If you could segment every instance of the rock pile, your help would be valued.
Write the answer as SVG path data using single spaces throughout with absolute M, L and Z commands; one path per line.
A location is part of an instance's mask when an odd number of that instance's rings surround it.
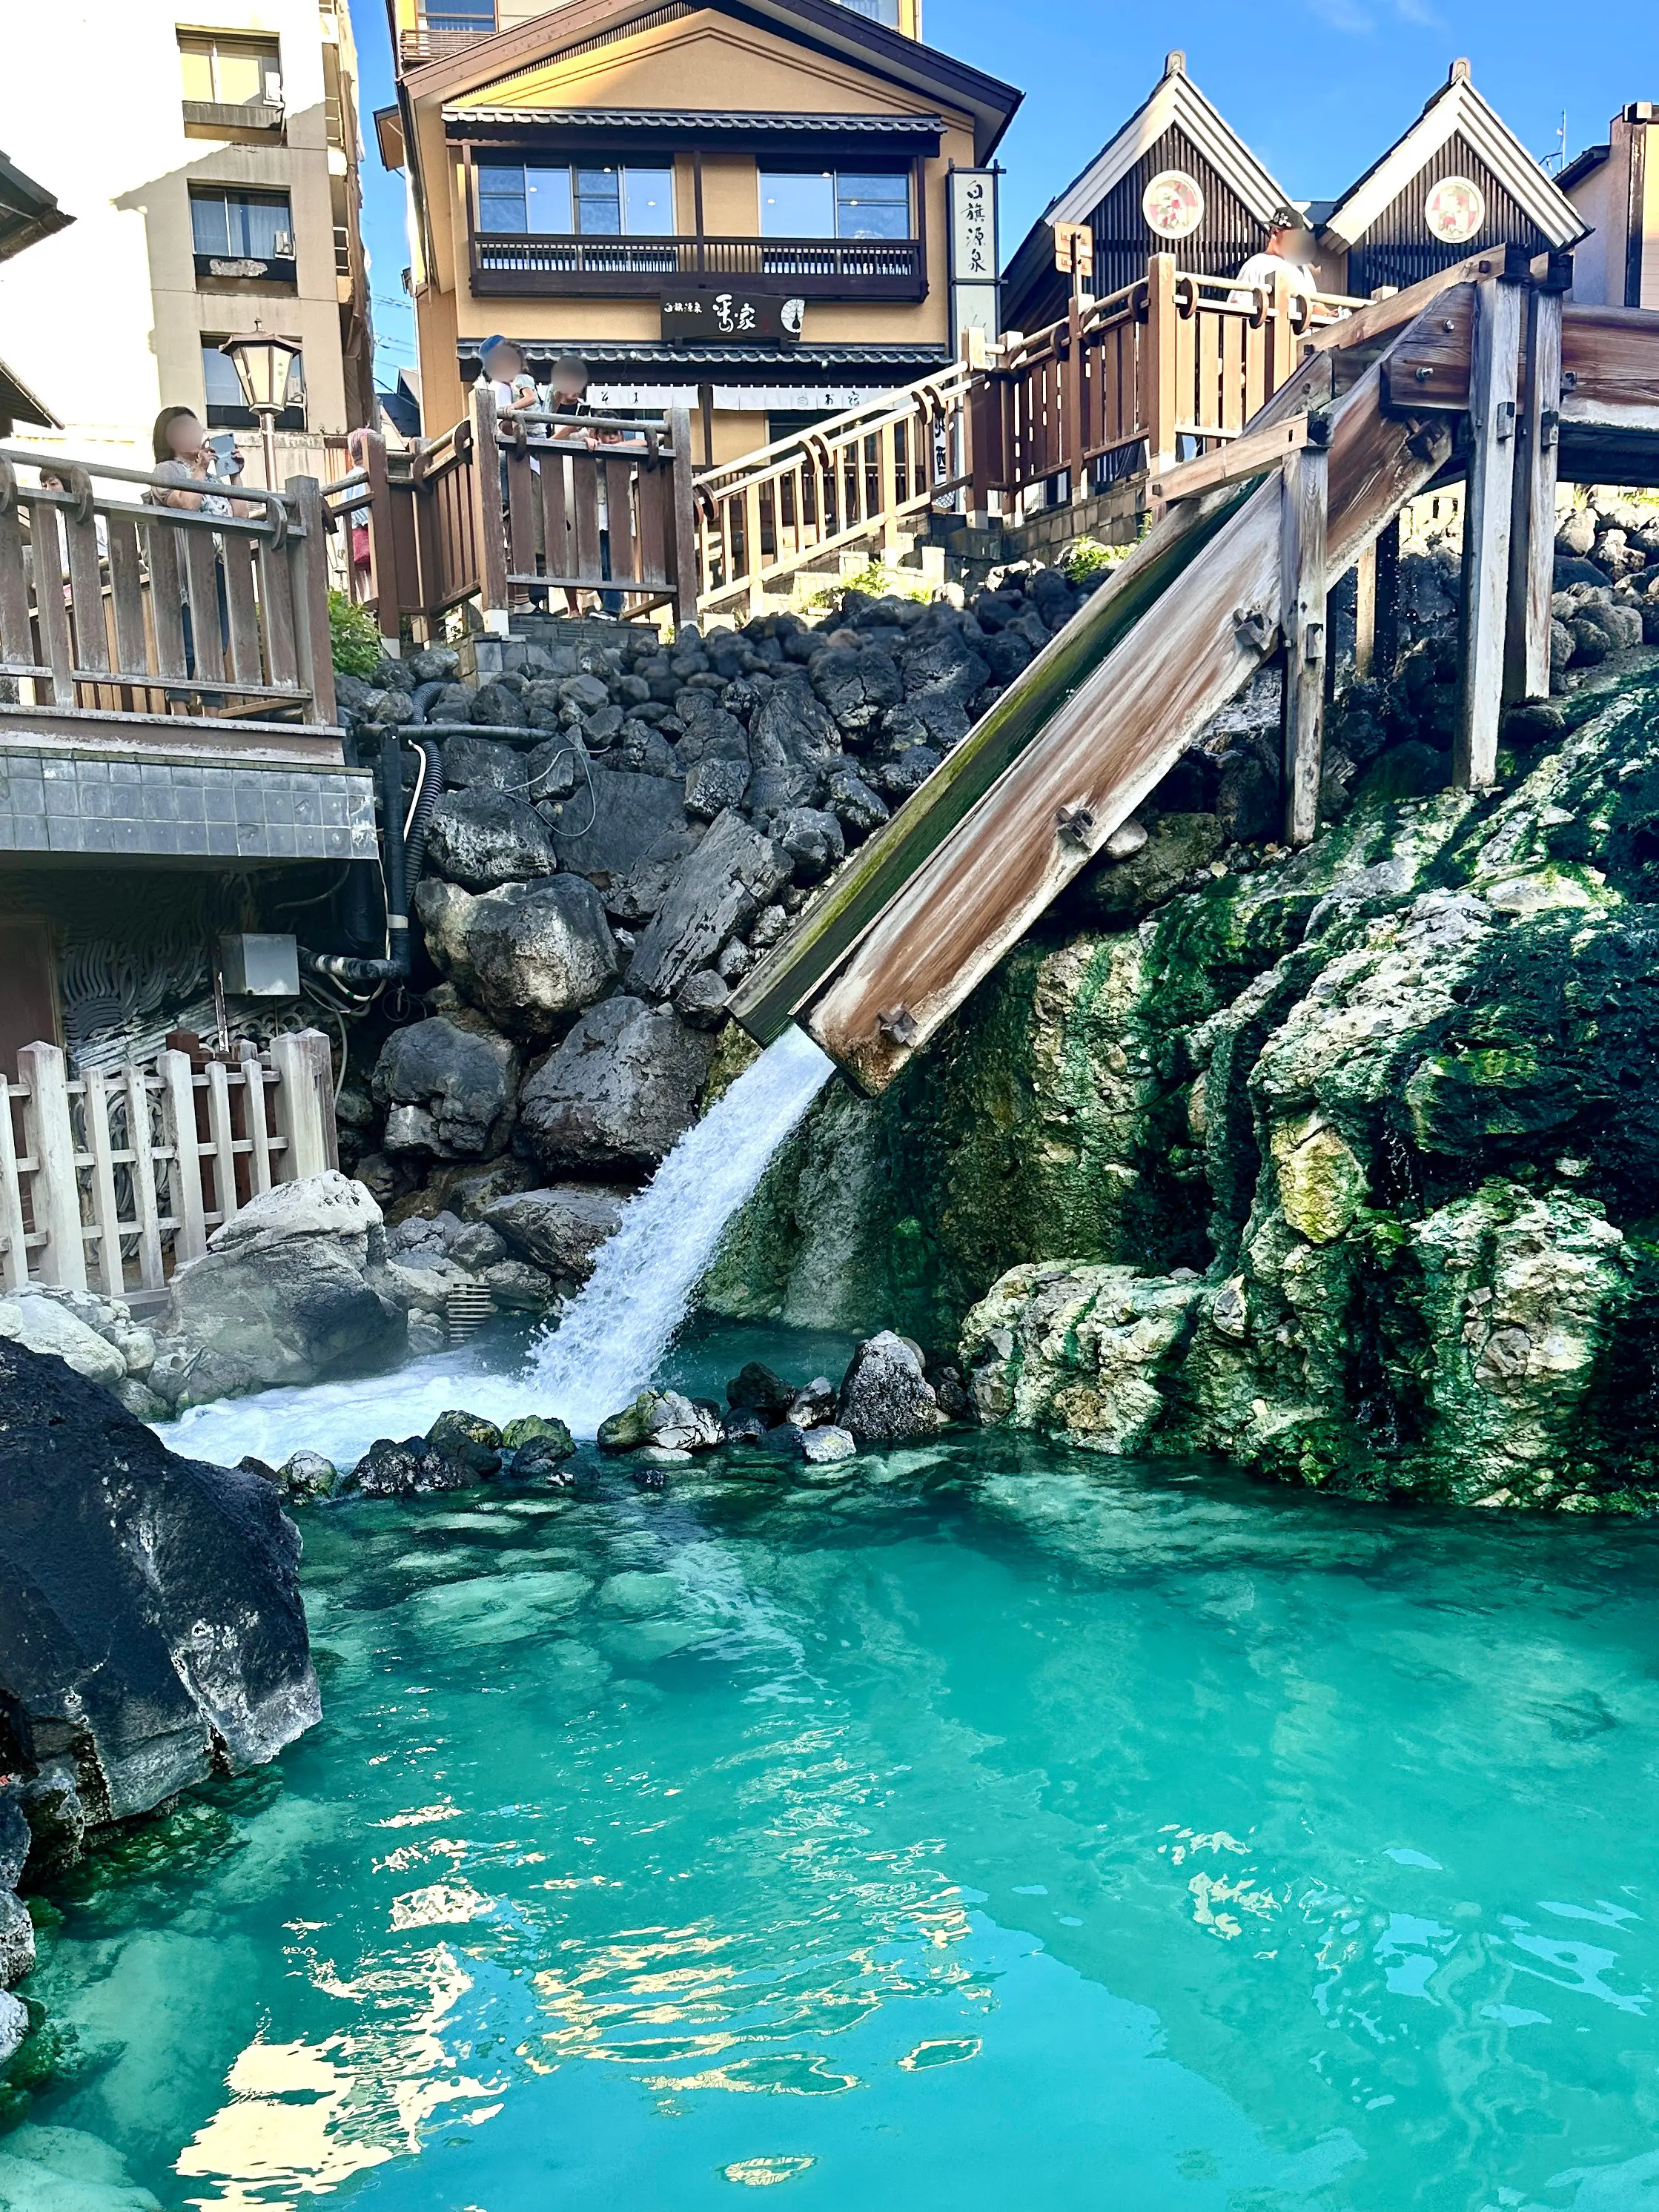
M 392 1033 L 342 1099 L 350 1164 L 383 1204 L 404 1200 L 453 1164 L 513 1158 L 548 1176 L 627 1185 L 651 1173 L 698 1112 L 730 990 L 786 929 L 811 893 L 930 774 L 1011 680 L 1077 611 L 1085 594 L 1055 569 L 1011 574 L 965 606 L 847 593 L 838 612 L 815 624 L 786 614 L 663 643 L 653 632 L 618 625 L 613 644 L 501 646 L 501 672 L 483 683 L 459 682 L 456 655 L 441 649 L 382 663 L 373 683 L 341 679 L 341 710 L 362 748 L 390 726 L 431 726 L 441 751 L 446 791 L 432 818 L 414 911 L 436 978 L 416 1021 Z

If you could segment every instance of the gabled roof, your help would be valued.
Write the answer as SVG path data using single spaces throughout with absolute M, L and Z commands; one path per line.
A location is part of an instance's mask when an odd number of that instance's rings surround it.
M 1553 248 L 1569 247 L 1587 234 L 1589 228 L 1571 201 L 1473 87 L 1466 59 L 1453 64 L 1446 83 L 1432 96 L 1413 126 L 1340 198 L 1321 234 L 1340 246 L 1357 244 L 1419 171 L 1454 136 L 1461 135 Z
M 1172 126 L 1178 127 L 1259 222 L 1266 222 L 1287 199 L 1287 195 L 1186 74 L 1185 55 L 1176 51 L 1167 57 L 1164 74 L 1151 94 L 1084 172 L 1051 202 L 1041 220 L 1048 223 L 1084 222 L 1138 161 Z
M 1024 97 L 1018 89 L 830 0 L 566 0 L 564 4 L 404 71 L 407 94 L 418 102 L 436 95 L 447 104 L 544 63 L 671 21 L 705 14 L 728 16 L 878 76 L 930 107 L 939 102 L 974 118 L 976 161 L 988 161 Z
M 587 136 L 597 139 L 625 133 L 632 139 L 653 136 L 680 142 L 747 140 L 756 137 L 869 139 L 890 145 L 924 140 L 935 153 L 946 125 L 937 115 L 737 111 L 446 106 L 442 112 L 447 136 L 463 137 L 479 128 L 545 131 L 553 126 L 563 136 Z

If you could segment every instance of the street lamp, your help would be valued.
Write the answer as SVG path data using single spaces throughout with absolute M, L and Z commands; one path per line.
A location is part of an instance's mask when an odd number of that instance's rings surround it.
M 262 432 L 266 489 L 277 489 L 274 431 L 276 416 L 284 410 L 291 362 L 300 356 L 300 346 L 266 332 L 257 319 L 252 332 L 228 339 L 220 349 L 235 367 L 246 404 L 258 418 Z

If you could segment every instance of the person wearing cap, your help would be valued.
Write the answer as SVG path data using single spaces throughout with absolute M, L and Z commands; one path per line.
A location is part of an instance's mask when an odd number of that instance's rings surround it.
M 500 334 L 487 337 L 481 350 L 481 368 L 496 400 L 498 413 L 503 414 L 538 409 L 542 405 L 541 395 L 518 345 Z
M 1321 288 L 1316 273 L 1300 257 L 1307 231 L 1304 216 L 1285 203 L 1277 209 L 1269 222 L 1266 248 L 1249 257 L 1237 271 L 1235 281 L 1240 287 L 1271 289 L 1276 276 L 1284 274 L 1292 292 L 1312 299 Z M 1230 295 L 1229 305 L 1247 307 L 1253 304 L 1250 290 L 1240 289 Z

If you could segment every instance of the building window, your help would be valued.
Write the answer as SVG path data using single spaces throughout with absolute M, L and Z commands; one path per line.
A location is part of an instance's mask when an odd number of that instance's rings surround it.
M 452 4 L 422 10 L 420 21 L 422 29 L 428 32 L 456 33 L 483 36 L 493 33 L 496 27 L 496 10 L 494 0 L 452 0 Z
M 762 171 L 760 179 L 762 236 L 765 237 L 907 240 L 912 236 L 909 173 Z
M 488 163 L 478 166 L 479 223 L 483 234 L 654 237 L 675 234 L 672 170 L 618 166 L 543 166 Z
M 204 337 L 201 342 L 201 360 L 205 392 L 207 426 L 212 428 L 249 429 L 258 428 L 258 420 L 246 405 L 234 364 L 220 349 L 224 340 Z M 301 357 L 296 355 L 290 362 L 283 411 L 276 419 L 277 428 L 302 431 L 306 427 L 304 374 Z
M 287 193 L 266 193 L 211 188 L 191 191 L 194 250 L 197 255 L 266 260 L 293 260 L 295 253 L 290 201 Z
M 179 40 L 185 100 L 195 102 L 266 106 L 280 105 L 282 92 L 279 45 L 275 40 L 258 40 L 226 33 L 179 32 Z
M 853 11 L 890 27 L 899 28 L 899 0 L 842 0 L 842 3 Z

